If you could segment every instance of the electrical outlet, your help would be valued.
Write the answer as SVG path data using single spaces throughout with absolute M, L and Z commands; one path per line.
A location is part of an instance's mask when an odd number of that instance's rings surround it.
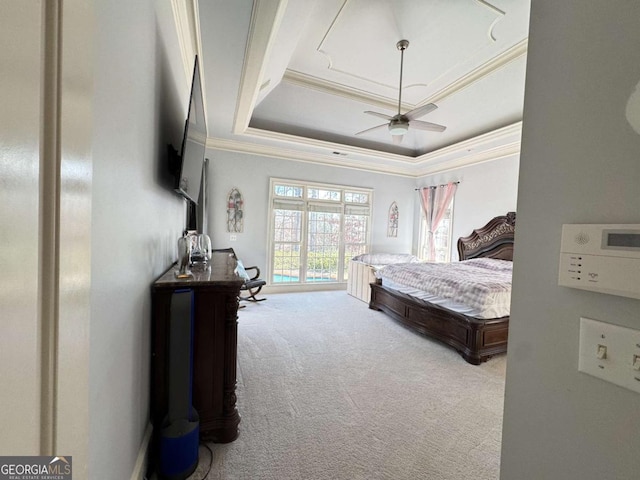
M 229 238 L 230 241 L 236 241 L 237 239 L 237 235 L 233 234 L 231 234 Z

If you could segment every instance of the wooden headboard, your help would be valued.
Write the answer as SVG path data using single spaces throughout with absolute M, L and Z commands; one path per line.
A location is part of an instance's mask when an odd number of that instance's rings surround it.
M 512 261 L 513 257 L 514 234 L 515 230 L 516 212 L 510 212 L 503 216 L 498 216 L 492 219 L 484 226 L 475 230 L 468 236 L 458 238 L 457 247 L 460 260 L 466 260 L 479 257 L 500 259 Z

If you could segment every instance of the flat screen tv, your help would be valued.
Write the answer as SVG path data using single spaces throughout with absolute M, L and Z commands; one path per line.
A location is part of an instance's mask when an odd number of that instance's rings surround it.
M 190 97 L 181 150 L 179 158 L 170 159 L 170 167 L 173 171 L 175 180 L 173 189 L 197 205 L 199 199 L 207 135 L 202 88 L 200 78 L 199 65 L 197 55 L 195 60 Z

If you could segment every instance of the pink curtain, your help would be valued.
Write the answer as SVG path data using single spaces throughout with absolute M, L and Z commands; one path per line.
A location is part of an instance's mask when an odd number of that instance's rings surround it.
M 427 227 L 427 232 L 428 252 L 426 261 L 435 261 L 435 247 L 434 242 L 435 238 L 434 233 L 437 229 L 457 189 L 458 184 L 451 182 L 445 185 L 433 187 L 424 187 L 420 189 L 421 204 L 426 217 Z

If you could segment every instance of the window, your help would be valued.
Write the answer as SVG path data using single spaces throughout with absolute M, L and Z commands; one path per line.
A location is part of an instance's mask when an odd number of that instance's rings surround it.
M 452 217 L 453 213 L 453 200 L 452 200 L 443 217 L 438 227 L 434 233 L 435 247 L 435 262 L 447 262 L 451 261 L 451 251 L 452 247 L 451 242 L 453 221 Z M 419 256 L 423 259 L 427 258 L 428 247 L 427 222 L 423 211 L 422 213 L 420 227 L 420 241 Z
M 341 186 L 312 184 L 288 180 L 271 179 L 271 225 L 270 229 L 271 257 L 269 276 L 271 284 L 295 284 L 327 282 L 346 282 L 348 262 L 355 255 L 369 251 L 371 190 Z

